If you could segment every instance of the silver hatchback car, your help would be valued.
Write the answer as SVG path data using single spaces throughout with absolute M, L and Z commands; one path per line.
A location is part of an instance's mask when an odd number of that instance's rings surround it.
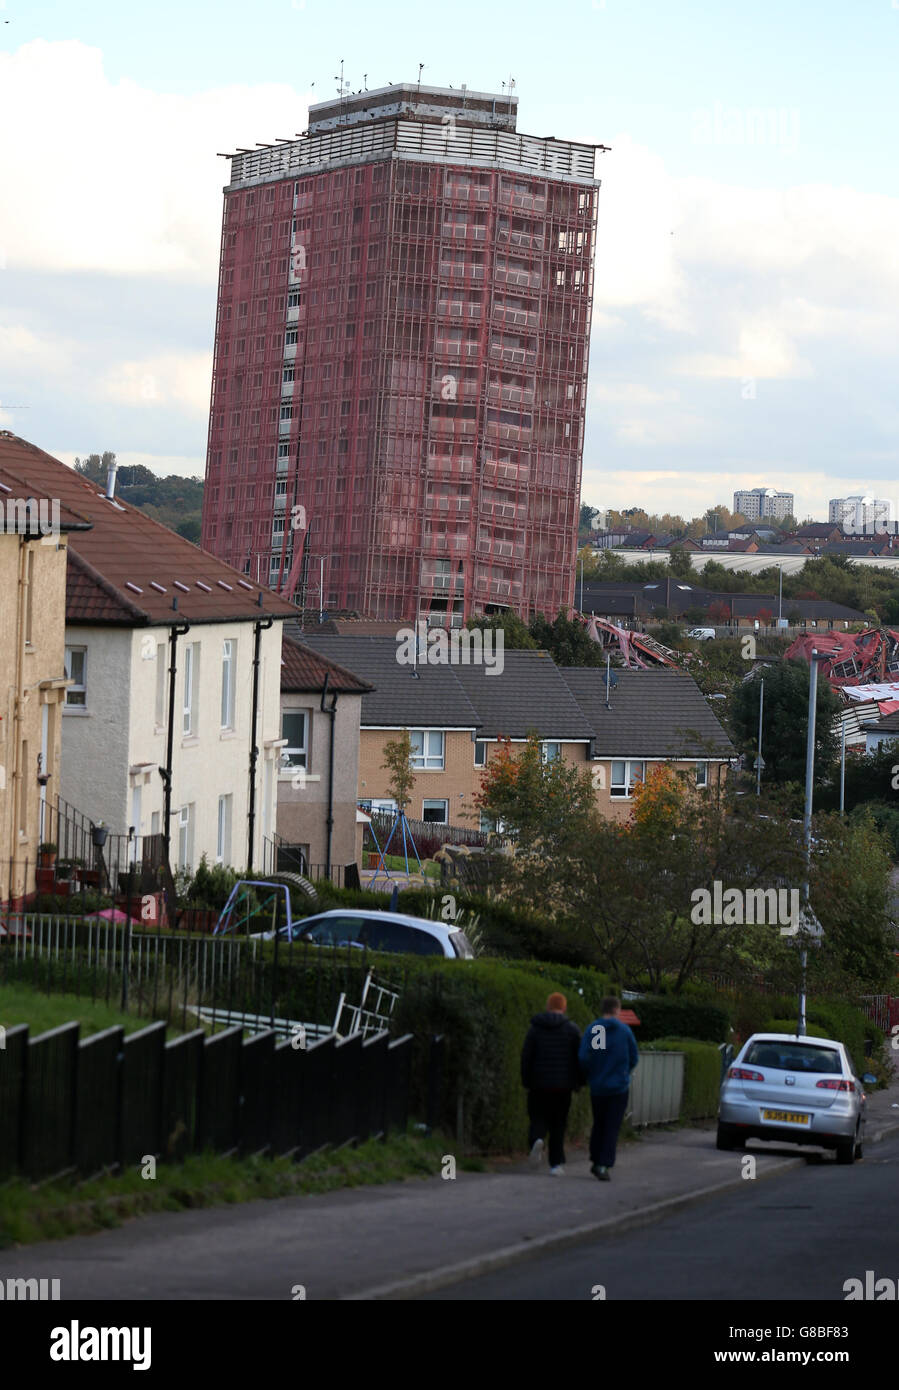
M 720 1091 L 717 1138 L 718 1150 L 742 1148 L 748 1138 L 813 1145 L 835 1149 L 837 1163 L 850 1164 L 862 1155 L 865 1118 L 865 1093 L 862 1081 L 856 1076 L 846 1047 L 838 1041 L 791 1034 L 759 1033 L 751 1036 L 728 1069 Z

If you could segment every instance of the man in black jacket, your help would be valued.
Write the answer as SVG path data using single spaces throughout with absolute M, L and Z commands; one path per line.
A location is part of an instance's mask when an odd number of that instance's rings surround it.
M 578 1028 L 566 1017 L 567 1001 L 564 995 L 554 992 L 547 1000 L 546 1011 L 533 1017 L 522 1049 L 521 1062 L 522 1083 L 528 1089 L 529 1138 L 531 1163 L 539 1164 L 544 1154 L 544 1137 L 548 1134 L 550 1173 L 557 1177 L 565 1173 L 564 1135 L 573 1091 L 583 1083 L 578 1057 L 580 1034 Z

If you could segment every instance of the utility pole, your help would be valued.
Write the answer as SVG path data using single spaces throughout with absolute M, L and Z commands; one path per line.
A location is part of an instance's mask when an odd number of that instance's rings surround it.
M 813 801 L 813 781 L 818 663 L 818 649 L 813 649 L 810 656 L 808 722 L 806 761 L 805 804 L 803 825 L 805 856 L 805 880 L 803 890 L 804 910 L 809 913 L 812 803 Z M 798 1036 L 806 1033 L 806 1015 L 808 954 L 807 943 L 802 939 L 800 956 L 801 974 L 799 1001 Z
M 764 692 L 764 679 L 760 679 L 760 697 L 759 712 L 758 741 L 756 765 L 757 773 L 757 784 L 756 791 L 757 797 L 760 796 L 760 790 L 761 774 L 763 766 L 762 753 L 762 727 Z
M 844 816 L 845 800 L 845 719 L 841 714 L 841 749 L 840 772 L 840 815 Z

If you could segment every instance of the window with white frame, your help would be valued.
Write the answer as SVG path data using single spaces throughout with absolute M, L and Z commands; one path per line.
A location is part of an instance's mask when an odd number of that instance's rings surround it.
M 156 674 L 155 707 L 154 719 L 157 728 L 164 728 L 166 720 L 166 644 L 162 642 L 156 644 Z
M 86 647 L 66 646 L 64 664 L 66 678 L 72 680 L 73 684 L 66 689 L 65 703 L 67 707 L 85 708 L 86 702 Z
M 554 760 L 561 758 L 561 742 L 546 741 L 541 744 L 541 755 L 543 763 L 547 763 Z
M 197 695 L 199 671 L 199 643 L 188 643 L 184 649 L 183 692 L 182 734 L 188 736 L 196 732 L 197 716 Z
M 282 749 L 282 766 L 308 768 L 308 712 L 296 710 L 282 712 L 282 737 L 288 741 Z
M 474 747 L 474 765 L 478 767 L 486 766 L 487 760 L 487 752 L 488 744 L 486 740 L 476 740 Z
M 424 799 L 423 804 L 422 820 L 426 822 L 444 824 L 448 823 L 448 801 L 444 799 Z
M 443 730 L 410 729 L 412 767 L 416 770 L 444 770 L 444 734 Z
M 194 803 L 180 807 L 178 814 L 178 869 L 190 869 L 193 865 L 193 843 Z
M 234 729 L 235 696 L 236 648 L 237 644 L 235 639 L 223 639 L 221 703 L 221 729 Z
M 702 788 L 708 786 L 708 764 L 705 762 L 697 762 L 695 766 L 696 786 Z
M 643 781 L 645 776 L 645 765 L 644 761 L 622 760 L 613 760 L 611 767 L 611 795 L 613 799 L 630 798 L 633 794 L 634 788 L 637 783 Z
M 216 855 L 216 863 L 229 864 L 231 855 L 231 830 L 232 794 L 218 796 Z

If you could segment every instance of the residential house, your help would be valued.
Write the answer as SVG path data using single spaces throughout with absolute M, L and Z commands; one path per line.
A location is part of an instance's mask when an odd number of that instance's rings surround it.
M 62 754 L 57 785 L 63 801 L 125 839 L 129 859 L 143 864 L 149 846 L 175 868 L 194 869 L 204 853 L 210 863 L 261 865 L 274 832 L 281 743 L 280 718 L 281 621 L 296 614 L 293 606 L 144 514 L 106 494 L 65 465 L 21 438 L 0 437 L 0 468 L 19 485 L 32 482 L 92 524 L 69 535 L 65 613 L 65 701 L 62 707 Z
M 895 711 L 875 721 L 864 726 L 865 738 L 865 754 L 869 755 L 877 751 L 882 747 L 893 747 L 899 740 L 899 711 Z
M 39 845 L 54 833 L 47 811 L 47 797 L 60 784 L 61 708 L 67 685 L 64 657 L 67 543 L 74 532 L 90 528 L 88 518 L 60 505 L 58 491 L 44 486 L 34 472 L 8 468 L 8 454 L 15 436 L 0 430 L 0 652 L 4 653 L 0 688 L 0 904 L 34 891 Z
M 283 742 L 277 789 L 277 835 L 294 853 L 298 851 L 307 867 L 329 877 L 331 866 L 360 862 L 364 817 L 357 808 L 359 772 L 361 706 L 363 695 L 373 691 L 370 684 L 285 633 L 282 649 L 281 680 L 281 734 Z
M 408 815 L 414 819 L 479 829 L 482 820 L 475 804 L 485 768 L 505 740 L 521 745 L 533 731 L 539 736 L 545 759 L 560 757 L 592 774 L 600 811 L 619 820 L 628 816 L 635 783 L 655 763 L 664 762 L 689 772 L 700 788 L 721 787 L 734 749 L 691 676 L 678 669 L 613 671 L 607 705 L 604 668 L 558 668 L 546 651 L 505 651 L 502 670 L 491 672 L 482 664 L 404 666 L 397 661 L 397 641 L 387 638 L 307 636 L 306 641 L 315 651 L 355 673 L 374 688 L 362 696 L 359 769 L 359 802 L 375 810 L 393 808 L 388 774 L 383 766 L 385 744 L 407 728 L 411 734 L 415 775 Z

